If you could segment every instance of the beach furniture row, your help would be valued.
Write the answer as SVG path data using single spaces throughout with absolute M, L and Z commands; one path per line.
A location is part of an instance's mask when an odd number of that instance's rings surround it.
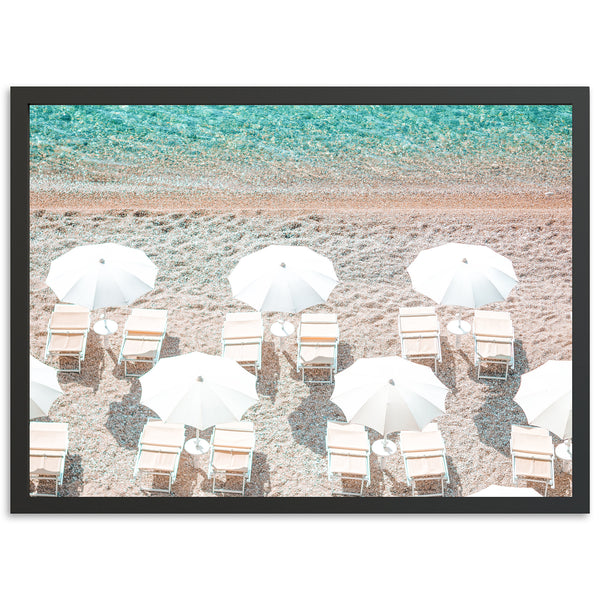
M 331 383 L 338 367 L 338 349 L 340 334 L 337 315 L 325 313 L 302 313 L 297 333 L 297 347 L 296 368 L 306 383 Z M 476 310 L 473 318 L 474 360 L 478 378 L 507 379 L 509 368 L 514 368 L 514 330 L 510 314 L 502 311 Z M 124 365 L 125 376 L 137 376 L 127 368 L 137 364 L 154 366 L 159 358 L 167 327 L 167 309 L 133 309 L 125 324 L 118 362 Z M 85 353 L 90 323 L 90 310 L 80 306 L 57 304 L 50 318 L 44 359 L 54 356 L 64 359 L 76 359 L 77 368 L 58 368 L 68 372 L 80 372 Z M 434 307 L 400 307 L 398 317 L 401 356 L 409 361 L 433 360 L 435 374 L 442 359 L 439 320 Z M 264 337 L 264 328 L 261 312 L 226 313 L 221 338 L 222 356 L 229 358 L 250 369 L 257 375 L 262 367 L 262 349 Z M 324 371 L 328 376 L 324 379 L 305 379 L 308 371 Z M 485 371 L 486 368 L 500 366 L 501 373 Z
M 366 429 L 363 425 L 328 421 L 326 430 L 327 474 L 333 495 L 361 496 L 371 483 L 370 446 Z M 253 457 L 256 439 L 252 422 L 242 421 L 215 426 L 211 437 L 208 473 L 213 493 L 231 493 L 245 495 L 246 487 L 251 478 Z M 411 488 L 412 496 L 443 496 L 449 477 L 444 440 L 436 423 L 431 423 L 421 431 L 400 431 L 400 450 L 404 465 L 407 483 Z M 134 480 L 145 473 L 152 478 L 153 486 L 141 488 L 152 492 L 171 493 L 176 477 L 185 440 L 185 425 L 165 423 L 155 418 L 149 418 L 140 436 L 133 472 Z M 62 485 L 68 448 L 68 424 L 30 422 L 30 478 L 34 484 L 32 495 L 58 496 L 58 487 Z M 554 487 L 554 451 L 550 431 L 540 427 L 512 425 L 510 445 L 513 483 L 532 482 L 544 484 L 544 496 L 549 486 Z M 241 489 L 226 485 L 232 479 L 241 479 Z M 41 481 L 48 481 L 53 487 L 39 491 Z M 427 492 L 421 493 L 417 487 L 427 483 Z M 430 484 L 439 484 L 440 488 L 432 491 Z M 159 487 L 158 483 L 161 479 L 166 485 Z

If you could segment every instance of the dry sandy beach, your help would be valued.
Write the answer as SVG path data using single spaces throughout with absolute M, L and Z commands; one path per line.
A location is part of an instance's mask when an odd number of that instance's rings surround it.
M 463 196 L 449 194 L 446 203 L 412 195 L 412 203 L 386 197 L 338 201 L 323 199 L 301 206 L 277 198 L 199 201 L 186 197 L 145 199 L 105 197 L 99 202 L 39 193 L 31 197 L 31 353 L 43 361 L 47 322 L 57 298 L 44 282 L 51 260 L 80 244 L 114 242 L 142 249 L 159 268 L 155 289 L 134 303 L 134 307 L 168 309 L 168 330 L 161 357 L 196 351 L 219 354 L 224 313 L 251 309 L 232 298 L 226 277 L 241 257 L 270 244 L 303 244 L 332 259 L 340 282 L 326 303 L 313 309 L 338 313 L 340 328 L 339 369 L 344 369 L 361 357 L 400 355 L 396 313 L 400 305 L 432 305 L 431 301 L 413 290 L 406 269 L 421 250 L 452 241 L 486 245 L 512 260 L 519 282 L 506 301 L 485 308 L 510 311 L 516 334 L 516 364 L 506 383 L 476 379 L 472 338 L 465 335 L 459 350 L 444 326 L 458 311 L 450 307 L 437 307 L 442 329 L 442 362 L 437 375 L 449 389 L 445 415 L 436 419 L 446 444 L 450 481 L 447 496 L 465 496 L 493 484 L 511 485 L 510 424 L 526 424 L 524 412 L 513 402 L 522 374 L 552 359 L 571 360 L 571 204 L 567 194 Z M 48 420 L 69 423 L 69 450 L 61 496 L 145 496 L 132 476 L 139 435 L 152 411 L 140 405 L 140 382 L 125 377 L 116 362 L 128 308 L 108 309 L 119 328 L 106 352 L 96 334 L 91 331 L 81 375 L 59 374 L 64 393 L 52 406 Z M 258 380 L 259 403 L 244 415 L 255 424 L 257 444 L 247 496 L 330 496 L 325 445 L 327 419 L 344 420 L 343 414 L 329 399 L 334 386 L 303 383 L 295 370 L 295 338 L 286 340 L 282 353 L 268 330 L 277 315 L 266 313 L 263 367 Z M 387 460 L 384 471 L 371 456 L 372 481 L 366 496 L 409 496 L 410 492 L 399 453 Z M 212 496 L 206 454 L 199 468 L 194 468 L 191 457 L 184 451 L 172 492 L 177 496 Z M 549 496 L 570 496 L 570 475 L 559 474 Z M 186 438 L 194 437 L 196 431 L 187 427 Z M 382 436 L 369 430 L 371 442 Z M 210 429 L 200 434 L 209 440 Z M 298 314 L 288 319 L 297 324 Z M 472 311 L 462 312 L 470 320 Z

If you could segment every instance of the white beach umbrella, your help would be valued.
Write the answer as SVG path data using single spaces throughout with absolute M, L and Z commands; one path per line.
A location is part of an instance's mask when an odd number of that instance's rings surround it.
M 234 297 L 246 303 L 259 312 L 278 312 L 297 313 L 308 307 L 325 302 L 338 281 L 332 262 L 307 247 L 295 246 L 272 245 L 242 258 L 228 277 Z
M 52 261 L 46 282 L 53 290 L 61 301 L 84 306 L 92 310 L 96 309 L 128 305 L 154 287 L 157 272 L 157 268 L 141 250 L 130 248 L 113 243 L 78 246 Z
M 256 390 L 256 376 L 251 374 L 232 359 L 195 352 L 182 355 L 160 359 L 154 368 L 139 378 L 142 388 L 141 403 L 154 411 L 166 423 L 181 423 L 197 428 L 196 441 L 200 447 L 199 431 L 218 424 L 239 421 L 247 410 L 259 400 Z
M 41 362 L 30 355 L 30 419 L 47 416 L 50 408 L 52 404 L 57 398 L 63 392 L 59 385 L 57 377 L 57 370 Z
M 434 374 L 431 368 L 399 357 L 360 358 L 352 365 L 335 376 L 335 387 L 330 400 L 340 407 L 349 422 L 365 425 L 377 431 L 386 437 L 390 433 L 402 430 L 422 430 L 431 420 L 445 412 L 445 398 L 449 390 Z
M 491 485 L 484 489 L 469 495 L 468 497 L 541 497 L 541 494 L 532 488 L 528 487 L 515 487 L 509 486 Z
M 414 289 L 442 305 L 452 305 L 475 309 L 487 304 L 505 299 L 518 281 L 511 261 L 485 246 L 455 243 L 449 243 L 441 246 L 422 251 L 407 269 Z
M 529 424 L 546 428 L 562 439 L 572 439 L 572 361 L 562 361 L 550 360 L 539 367 L 523 375 L 518 391 L 513 400 L 521 406 L 527 418 Z

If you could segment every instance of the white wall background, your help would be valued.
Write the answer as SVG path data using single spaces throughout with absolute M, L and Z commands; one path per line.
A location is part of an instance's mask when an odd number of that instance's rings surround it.
M 598 211 L 594 205 L 594 150 L 598 141 L 599 76 L 597 31 L 591 3 L 586 1 L 416 2 L 306 0 L 295 3 L 233 0 L 221 3 L 171 1 L 167 3 L 105 0 L 99 3 L 30 1 L 4 4 L 0 39 L 1 167 L 3 222 L 1 274 L 7 290 L 0 297 L 4 332 L 8 326 L 9 86 L 117 85 L 582 85 L 591 86 L 592 138 L 592 229 L 598 231 Z M 592 379 L 592 516 L 437 516 L 171 516 L 8 516 L 8 460 L 2 460 L 2 509 L 3 585 L 10 598 L 65 598 L 128 597 L 213 598 L 237 596 L 248 598 L 410 598 L 522 598 L 533 594 L 579 598 L 590 584 L 595 589 L 598 530 L 596 411 L 597 380 Z M 8 406 L 8 339 L 4 335 L 0 371 Z M 598 244 L 592 235 L 592 307 L 598 296 L 598 277 L 593 274 L 598 262 Z M 4 409 L 2 452 L 8 454 L 8 409 Z M 597 319 L 592 318 L 592 339 L 597 333 Z

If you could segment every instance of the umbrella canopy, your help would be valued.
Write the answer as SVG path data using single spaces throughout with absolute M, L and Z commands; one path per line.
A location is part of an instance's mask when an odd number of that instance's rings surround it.
M 52 404 L 56 399 L 63 392 L 59 385 L 57 377 L 57 370 L 41 362 L 30 355 L 30 419 L 47 416 L 50 408 Z
M 348 421 L 370 427 L 385 436 L 392 432 L 403 430 L 420 430 L 433 419 L 445 412 L 445 399 L 448 389 L 434 374 L 430 368 L 398 357 L 361 358 L 351 366 L 335 376 L 335 386 L 331 400 L 342 409 Z
M 141 250 L 126 247 L 112 243 L 76 247 L 52 262 L 46 281 L 47 285 L 52 288 L 60 300 L 94 309 L 128 305 L 136 299 L 149 291 L 154 287 L 157 271 L 156 267 Z
M 572 439 L 572 361 L 559 361 L 551 360 L 522 376 L 519 389 L 514 399 L 522 408 L 527 418 L 529 424 L 546 428 L 562 439 Z
M 469 497 L 537 497 L 541 497 L 541 494 L 532 488 L 528 487 L 517 487 L 507 486 L 491 485 L 484 489 L 469 495 Z
M 518 281 L 510 260 L 484 246 L 455 243 L 449 243 L 438 247 L 422 251 L 407 269 L 414 289 L 442 305 L 452 305 L 475 309 L 489 303 L 504 300 Z
M 142 388 L 141 403 L 156 412 L 163 421 L 169 423 L 182 423 L 202 430 L 217 424 L 239 421 L 247 410 L 257 402 L 256 378 L 233 360 L 197 352 L 169 358 L 160 359 L 154 368 L 139 378 Z
M 228 277 L 234 297 L 246 303 L 259 312 L 279 312 L 296 313 L 327 300 L 328 296 L 339 281 L 336 275 L 331 261 L 308 248 L 300 246 L 271 245 L 261 250 L 242 258 Z

